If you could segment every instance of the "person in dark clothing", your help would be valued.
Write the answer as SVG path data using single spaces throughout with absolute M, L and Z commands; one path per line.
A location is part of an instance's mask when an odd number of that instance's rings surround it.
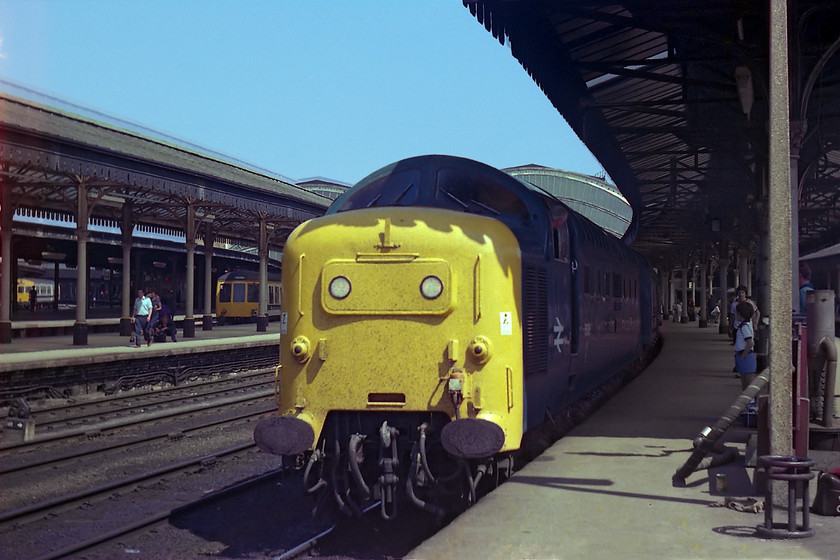
M 161 313 L 159 317 L 158 321 L 153 329 L 156 342 L 165 342 L 166 336 L 170 336 L 172 341 L 173 342 L 177 342 L 176 336 L 177 330 L 173 322 L 171 322 L 170 317 L 167 313 Z

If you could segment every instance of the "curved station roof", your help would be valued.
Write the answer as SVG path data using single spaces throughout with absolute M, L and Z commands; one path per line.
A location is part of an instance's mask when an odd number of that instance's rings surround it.
M 464 0 L 465 7 L 502 43 L 509 42 L 513 54 L 600 162 L 634 209 L 634 220 L 626 235 L 650 259 L 682 256 L 709 242 L 714 225 L 720 224 L 720 237 L 743 247 L 755 242 L 760 223 L 767 221 L 770 139 L 770 2 L 659 0 L 509 2 L 505 0 Z M 826 0 L 801 0 L 789 4 L 790 112 L 794 195 L 798 197 L 799 252 L 806 253 L 834 243 L 840 238 L 840 59 L 835 53 L 840 47 L 840 3 Z
M 560 199 L 572 209 L 592 221 L 614 236 L 621 239 L 632 221 L 632 208 L 617 188 L 605 180 L 593 176 L 556 169 L 533 164 L 504 169 L 503 171 L 519 179 L 533 184 Z

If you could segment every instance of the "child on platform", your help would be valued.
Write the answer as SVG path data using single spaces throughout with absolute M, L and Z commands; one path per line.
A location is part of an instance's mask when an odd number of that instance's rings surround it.
M 741 378 L 742 390 L 747 388 L 755 378 L 757 367 L 757 363 L 755 351 L 754 334 L 751 319 L 754 309 L 752 304 L 746 300 L 737 304 L 735 311 L 735 340 L 734 344 L 735 352 L 735 367 Z

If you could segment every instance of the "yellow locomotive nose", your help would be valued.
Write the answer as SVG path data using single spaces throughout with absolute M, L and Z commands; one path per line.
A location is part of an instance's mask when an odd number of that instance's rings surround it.
M 292 340 L 290 347 L 292 356 L 300 363 L 304 363 L 308 361 L 312 355 L 311 344 L 307 337 L 303 336 L 299 336 Z

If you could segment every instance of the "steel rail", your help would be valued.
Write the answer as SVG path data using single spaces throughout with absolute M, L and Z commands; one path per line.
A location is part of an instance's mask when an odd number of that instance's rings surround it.
M 204 462 L 255 447 L 256 443 L 248 442 L 196 458 L 172 464 L 88 489 L 47 500 L 28 506 L 0 514 L 0 523 L 6 523 L 24 518 L 51 508 L 55 508 L 120 488 L 132 486 L 144 481 L 182 470 Z
M 107 431 L 145 423 L 152 422 L 187 414 L 210 410 L 224 406 L 261 398 L 274 396 L 274 388 L 251 395 L 229 399 L 211 404 L 205 403 L 172 412 L 164 411 L 157 413 L 151 414 L 143 418 L 127 418 L 122 421 L 108 421 L 105 426 L 98 427 L 97 431 Z M 85 435 L 91 432 L 94 426 L 90 426 L 82 429 L 69 430 L 63 433 L 42 437 L 36 437 L 28 441 L 11 445 L 0 445 L 0 451 L 15 450 L 31 446 Z
M 218 388 L 205 392 L 198 391 L 194 394 L 179 397 L 171 395 L 163 399 L 128 405 L 124 407 L 88 412 L 73 416 L 38 423 L 36 419 L 36 426 L 41 429 L 50 426 L 82 421 L 92 418 L 118 414 L 129 414 L 133 411 L 140 409 L 147 409 L 153 407 L 161 407 L 171 403 L 214 396 L 235 391 L 245 390 L 263 385 L 274 385 L 274 379 L 252 383 L 242 384 L 232 387 Z M 96 403 L 91 402 L 81 406 L 96 406 Z M 193 389 L 201 386 L 197 385 Z
M 49 552 L 32 560 L 56 560 L 80 551 L 90 549 L 103 543 L 166 520 L 179 510 L 195 506 L 204 502 L 237 492 L 252 485 L 279 474 L 279 469 L 252 478 L 229 487 L 211 493 L 195 500 L 168 510 L 159 512 L 145 518 L 83 541 L 66 546 L 60 549 Z
M 81 452 L 77 452 L 55 457 L 9 467 L 0 467 L 0 475 L 3 475 L 71 460 L 87 456 L 142 444 L 169 438 L 171 433 L 159 434 L 96 448 Z M 214 427 L 221 424 L 228 424 L 272 412 L 276 410 L 276 405 L 266 409 L 219 420 L 180 430 L 178 434 L 185 434 Z

